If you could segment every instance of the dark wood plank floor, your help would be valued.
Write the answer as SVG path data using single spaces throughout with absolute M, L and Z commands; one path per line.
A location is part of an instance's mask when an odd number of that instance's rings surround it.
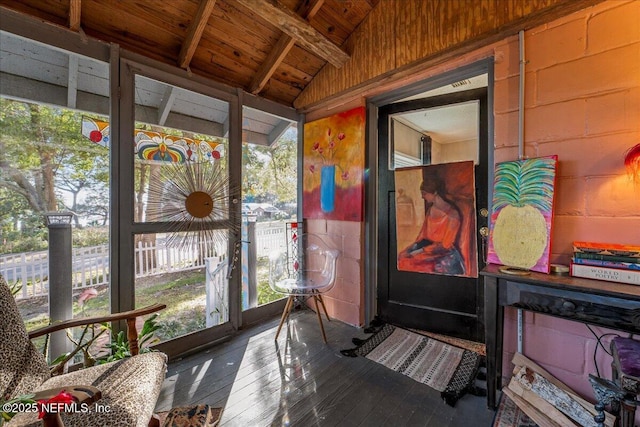
M 278 341 L 274 341 L 278 319 L 242 331 L 229 342 L 170 364 L 156 410 L 167 411 L 173 407 L 204 403 L 217 407 L 224 407 L 221 426 L 473 426 L 490 426 L 495 412 L 486 408 L 486 398 L 466 395 L 453 408 L 445 404 L 437 391 L 362 357 L 352 358 L 341 355 L 340 350 L 353 347 L 350 340 L 354 337 L 367 337 L 360 330 L 337 321 L 325 322 L 328 344 L 323 343 L 315 314 L 309 310 L 292 313 L 289 329 L 283 328 Z

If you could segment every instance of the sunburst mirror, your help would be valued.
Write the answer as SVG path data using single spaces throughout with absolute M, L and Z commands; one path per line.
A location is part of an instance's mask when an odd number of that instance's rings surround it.
M 206 160 L 175 162 L 162 162 L 158 179 L 151 179 L 149 185 L 149 197 L 147 203 L 147 215 L 156 221 L 168 222 L 167 244 L 176 247 L 194 246 L 206 243 L 222 248 L 228 240 L 228 231 L 238 231 L 230 211 L 230 195 L 234 193 L 230 186 L 229 175 L 219 159 L 211 158 Z

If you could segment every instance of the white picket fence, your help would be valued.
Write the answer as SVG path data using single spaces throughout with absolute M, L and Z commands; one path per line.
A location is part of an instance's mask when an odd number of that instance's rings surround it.
M 135 250 L 135 274 L 137 278 L 179 271 L 193 270 L 205 267 L 205 259 L 220 255 L 223 251 L 204 242 L 200 248 L 178 248 L 164 246 L 164 239 L 159 239 L 154 242 L 139 242 Z M 4 255 L 0 256 L 0 273 L 11 283 L 20 282 L 22 288 L 16 298 L 28 298 L 48 295 L 48 250 L 26 253 Z M 107 245 L 72 249 L 72 259 L 73 289 L 98 286 L 109 283 L 109 250 Z M 267 256 L 282 247 L 285 241 L 286 224 L 282 222 L 258 222 L 255 229 L 255 241 L 258 257 Z M 218 273 L 223 269 L 216 269 Z
M 211 242 L 203 242 L 197 246 L 175 247 L 168 247 L 161 243 L 157 244 L 151 243 L 138 242 L 135 252 L 135 277 L 137 278 L 156 275 L 166 273 L 198 269 L 204 267 L 206 258 L 212 257 L 223 252 L 225 248 L 217 247 Z
M 255 237 L 255 241 L 257 252 L 257 257 L 267 257 L 286 246 L 286 223 L 282 222 L 256 222 Z

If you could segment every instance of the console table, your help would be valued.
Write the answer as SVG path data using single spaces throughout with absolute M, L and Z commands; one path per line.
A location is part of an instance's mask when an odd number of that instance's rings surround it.
M 533 272 L 525 276 L 520 276 L 502 273 L 497 265 L 489 265 L 479 273 L 484 276 L 485 320 L 485 333 L 487 360 L 487 407 L 494 409 L 496 405 L 496 391 L 501 388 L 503 340 L 503 326 L 504 306 L 510 306 L 544 314 L 632 333 L 640 333 L 640 286 Z

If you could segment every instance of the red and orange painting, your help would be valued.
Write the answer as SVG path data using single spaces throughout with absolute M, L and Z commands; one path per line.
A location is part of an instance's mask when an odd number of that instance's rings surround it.
M 304 124 L 303 218 L 351 221 L 362 221 L 363 214 L 364 141 L 365 131 L 365 107 L 360 107 Z
M 471 277 L 478 277 L 475 199 L 474 166 L 472 161 L 461 162 L 397 169 L 395 173 L 396 207 L 397 265 L 399 271 L 403 271 Z

